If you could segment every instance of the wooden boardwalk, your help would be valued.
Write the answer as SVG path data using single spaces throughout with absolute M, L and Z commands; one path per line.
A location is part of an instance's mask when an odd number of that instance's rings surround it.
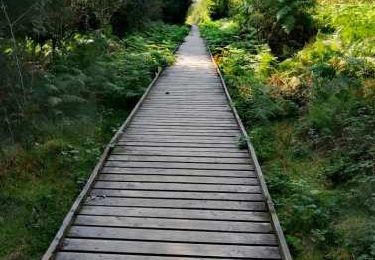
M 146 260 L 231 259 L 291 259 L 259 168 L 250 145 L 250 152 L 239 148 L 238 142 L 243 130 L 235 112 L 230 107 L 225 89 L 201 37 L 194 26 L 192 31 L 178 51 L 178 61 L 171 67 L 166 69 L 149 89 L 108 149 L 90 179 L 85 189 L 78 198 L 65 220 L 61 229 L 43 259 L 73 260 L 84 259 Z

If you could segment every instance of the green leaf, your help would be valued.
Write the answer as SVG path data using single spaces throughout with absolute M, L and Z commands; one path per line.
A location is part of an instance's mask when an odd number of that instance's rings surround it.
M 294 29 L 296 20 L 293 16 L 290 15 L 290 16 L 285 17 L 282 22 L 282 27 L 284 31 L 288 34 Z
M 49 104 L 53 107 L 57 106 L 58 105 L 62 102 L 62 99 L 58 97 L 50 96 L 52 97 L 48 97 L 48 100 L 47 100 Z
M 292 11 L 290 7 L 288 6 L 286 6 L 284 7 L 278 11 L 276 17 L 277 17 L 277 21 L 279 21 L 283 19 L 290 14 L 291 10 Z

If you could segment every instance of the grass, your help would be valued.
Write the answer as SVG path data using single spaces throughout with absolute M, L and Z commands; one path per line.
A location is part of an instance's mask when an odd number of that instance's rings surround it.
M 109 140 L 111 133 L 104 133 L 106 123 L 116 126 L 127 114 L 122 112 L 122 116 L 113 114 L 111 118 L 101 118 L 106 122 L 86 122 L 86 127 L 80 127 L 78 122 L 60 132 L 56 131 L 54 136 L 47 137 L 42 144 L 36 144 L 33 148 L 27 149 L 20 147 L 13 147 L 12 151 L 8 150 L 2 158 L 1 164 L 2 168 L 0 183 L 1 187 L 0 198 L 1 204 L 0 239 L 1 243 L 0 254 L 3 259 L 38 259 L 46 249 L 75 197 L 84 184 L 87 177 L 96 162 L 104 144 Z M 78 137 L 76 133 L 81 133 Z
M 26 117 L 16 121 L 12 125 L 16 134 L 11 138 L 8 133 L 1 133 L 4 137 L 1 144 L 0 157 L 0 259 L 40 259 L 60 226 L 64 217 L 90 174 L 104 148 L 116 130 L 126 118 L 130 110 L 160 68 L 174 61 L 174 50 L 188 32 L 188 28 L 184 26 L 175 26 L 158 23 L 149 25 L 146 30 L 134 33 L 121 40 L 109 35 L 76 35 L 65 45 L 68 46 L 54 62 L 49 65 L 42 78 L 35 83 L 34 87 L 38 93 L 44 95 L 29 97 L 34 108 Z M 48 87 L 54 91 L 47 92 Z
M 235 18 L 216 21 L 206 21 L 200 25 L 202 33 L 208 42 L 223 73 L 232 97 L 257 152 L 286 237 L 295 259 L 371 259 L 375 258 L 374 199 L 375 182 L 374 173 L 374 110 L 374 85 L 375 69 L 373 47 L 374 33 L 373 20 L 374 10 L 369 3 L 353 4 L 341 3 L 338 7 L 328 3 L 316 7 L 314 18 L 319 30 L 318 36 L 290 58 L 280 62 L 271 52 L 269 48 L 250 35 L 243 33 Z

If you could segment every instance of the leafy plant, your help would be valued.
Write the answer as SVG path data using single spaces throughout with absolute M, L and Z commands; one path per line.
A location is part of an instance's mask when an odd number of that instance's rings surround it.
M 293 255 L 298 259 L 372 259 L 374 242 L 372 229 L 374 206 L 374 140 L 375 136 L 374 113 L 374 68 L 372 43 L 374 38 L 366 25 L 371 25 L 373 9 L 367 4 L 318 5 L 313 16 L 321 32 L 304 47 L 296 45 L 290 50 L 283 50 L 284 38 L 275 42 L 277 48 L 283 49 L 282 53 L 296 53 L 285 60 L 274 58 L 264 43 L 269 43 L 274 54 L 269 35 L 283 35 L 293 40 L 293 30 L 288 34 L 281 25 L 298 12 L 306 12 L 303 1 L 282 1 L 266 9 L 262 9 L 273 1 L 244 1 L 238 12 L 229 19 L 205 22 L 200 25 L 202 33 L 215 53 L 215 58 L 223 73 L 236 107 L 248 131 L 262 165 L 271 194 Z

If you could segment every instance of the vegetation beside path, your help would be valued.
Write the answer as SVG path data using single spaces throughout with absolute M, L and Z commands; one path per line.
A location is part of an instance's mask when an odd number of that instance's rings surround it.
M 375 259 L 375 164 L 375 51 L 375 11 L 372 1 L 320 1 L 316 4 L 312 1 L 202 0 L 191 10 L 190 21 L 199 22 L 202 34 L 206 39 L 223 73 L 238 111 L 245 124 L 258 155 L 283 228 L 295 259 Z
M 25 1 L 25 5 L 12 6 L 13 2 L 4 2 L 5 11 L 9 12 L 10 18 L 17 17 L 16 8 L 30 8 L 30 18 L 27 12 L 18 23 L 14 24 L 14 39 L 10 33 L 7 21 L 1 15 L 0 24 L 0 64 L 1 68 L 0 87 L 0 146 L 0 259 L 40 259 L 60 226 L 63 219 L 91 172 L 104 148 L 144 91 L 155 75 L 164 65 L 171 64 L 174 60 L 173 52 L 189 31 L 188 26 L 167 24 L 163 22 L 174 22 L 185 21 L 179 10 L 178 17 L 170 11 L 163 10 L 162 17 L 151 17 L 143 10 L 142 20 L 110 20 L 111 14 L 107 14 L 108 18 L 100 16 L 100 7 L 93 4 L 84 5 L 84 1 L 71 1 L 71 6 L 65 6 L 57 1 L 40 1 L 46 2 L 44 6 L 32 6 L 32 1 Z M 54 17 L 57 8 L 63 21 L 68 12 L 78 12 L 103 22 L 99 25 L 90 21 L 82 28 L 72 20 L 57 34 L 58 26 L 47 22 Z M 129 3 L 124 6 L 116 5 L 119 1 L 107 1 L 112 3 L 112 17 L 123 18 L 119 13 L 128 11 Z M 145 1 L 131 1 L 133 7 Z M 27 30 L 31 25 L 27 19 L 32 19 L 33 30 Z M 48 16 L 37 22 L 40 14 Z M 128 24 L 134 29 L 123 27 Z M 170 4 L 175 1 L 163 1 Z M 145 6 L 138 6 L 142 11 Z M 34 34 L 39 29 L 38 36 Z

